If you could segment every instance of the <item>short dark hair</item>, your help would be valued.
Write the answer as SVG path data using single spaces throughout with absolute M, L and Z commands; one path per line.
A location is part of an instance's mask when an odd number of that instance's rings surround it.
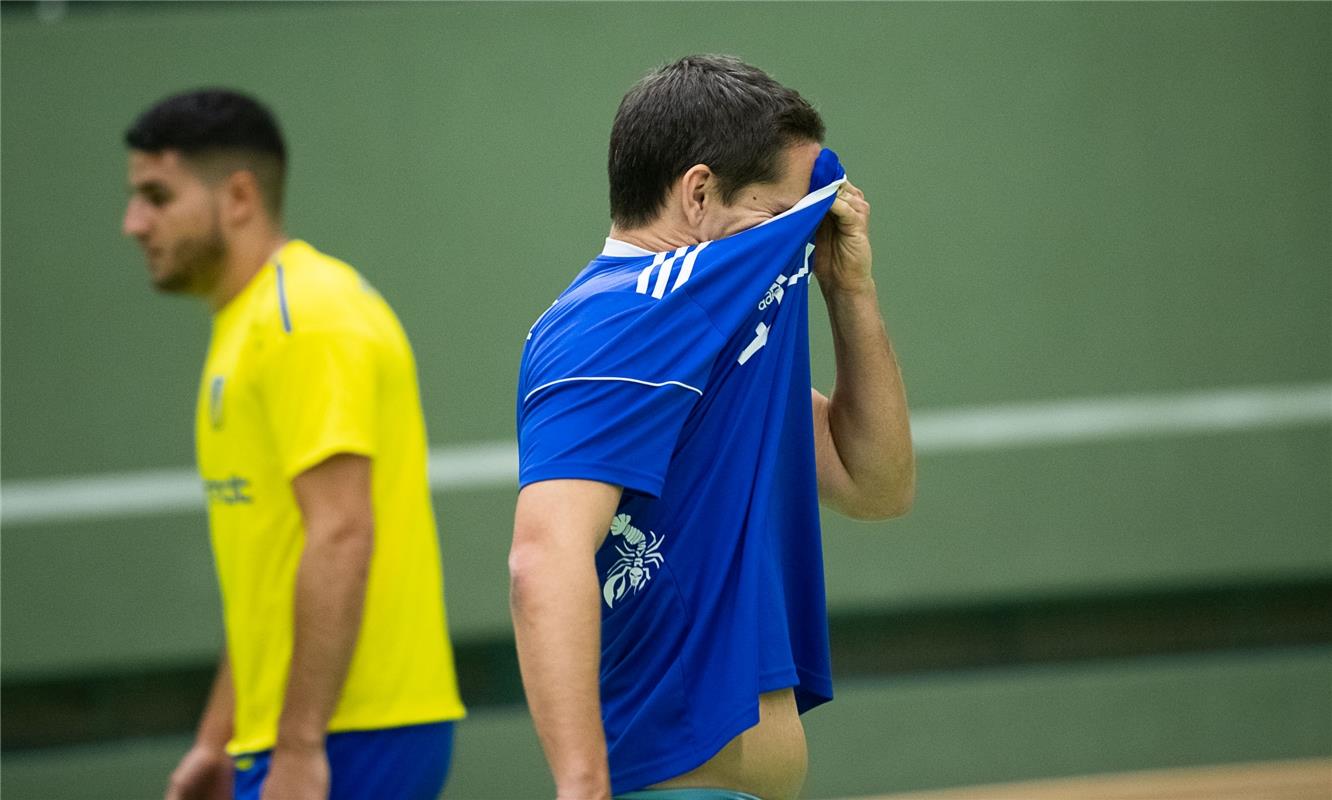
M 649 223 L 659 214 L 673 181 L 696 164 L 706 164 L 718 176 L 722 201 L 729 204 L 743 186 L 779 178 L 779 154 L 789 145 L 803 141 L 822 142 L 825 130 L 820 115 L 806 100 L 759 69 L 728 55 L 692 55 L 652 71 L 630 89 L 620 104 L 612 127 L 608 161 L 611 218 L 616 225 L 632 228 Z
M 270 110 L 254 98 L 229 89 L 209 88 L 175 94 L 160 101 L 141 114 L 125 133 L 124 141 L 130 148 L 151 153 L 177 149 L 187 158 L 198 161 L 216 156 L 239 156 L 256 175 L 269 213 L 280 217 L 286 165 L 286 147 L 276 119 Z

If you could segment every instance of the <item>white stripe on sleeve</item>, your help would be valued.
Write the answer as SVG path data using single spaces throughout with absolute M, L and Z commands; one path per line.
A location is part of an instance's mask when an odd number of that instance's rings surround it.
M 687 282 L 691 276 L 694 265 L 698 255 L 712 242 L 706 241 L 698 245 L 698 247 L 689 253 L 685 258 L 680 271 L 671 289 L 672 292 L 679 288 Z
M 662 265 L 655 284 L 652 294 L 654 298 L 661 299 L 664 295 L 672 270 L 674 264 L 688 249 L 688 245 L 677 248 L 674 252 Z
M 640 273 L 637 280 L 636 292 L 640 294 L 646 294 L 648 285 L 652 272 L 664 261 L 666 253 L 660 252 L 655 254 L 655 257 L 651 264 L 644 268 Z

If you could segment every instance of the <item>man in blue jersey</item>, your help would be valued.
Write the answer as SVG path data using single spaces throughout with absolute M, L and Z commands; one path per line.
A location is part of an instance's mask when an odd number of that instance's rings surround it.
M 822 142 L 824 123 L 806 100 L 753 67 L 729 57 L 693 56 L 651 72 L 626 94 L 613 123 L 609 160 L 612 230 L 603 250 L 533 325 L 524 351 L 517 407 L 521 484 L 510 563 L 516 639 L 530 708 L 561 798 L 795 797 L 804 781 L 807 753 L 799 713 L 832 698 L 817 504 L 865 520 L 905 514 L 914 494 L 914 466 L 903 386 L 878 305 L 868 234 L 869 206 Z M 806 311 L 810 277 L 817 277 L 831 320 L 837 376 L 830 397 L 811 389 Z

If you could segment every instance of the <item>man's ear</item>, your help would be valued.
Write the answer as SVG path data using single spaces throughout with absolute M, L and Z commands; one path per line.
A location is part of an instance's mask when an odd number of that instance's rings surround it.
M 225 221 L 234 226 L 240 226 L 265 213 L 262 192 L 255 174 L 250 169 L 239 169 L 231 172 L 223 181 L 222 190 L 222 214 Z
M 684 173 L 678 184 L 679 189 L 678 200 L 683 217 L 690 226 L 695 228 L 701 225 L 709 206 L 713 201 L 711 195 L 716 189 L 716 176 L 706 164 L 696 164 Z

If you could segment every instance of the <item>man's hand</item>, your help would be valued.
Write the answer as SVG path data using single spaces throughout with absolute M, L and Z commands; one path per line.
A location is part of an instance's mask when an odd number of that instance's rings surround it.
M 265 779 L 260 800 L 328 800 L 330 786 L 330 769 L 325 750 L 322 746 L 293 748 L 279 746 L 274 749 L 268 774 Z
M 848 181 L 839 188 L 829 215 L 822 223 L 816 235 L 816 246 L 813 270 L 824 292 L 858 292 L 873 286 L 872 256 L 868 230 L 870 206 L 861 190 Z
M 904 385 L 879 307 L 868 232 L 870 207 L 860 189 L 844 182 L 817 233 L 814 270 L 829 312 L 836 365 L 836 384 L 830 397 L 813 389 L 812 401 L 820 501 L 852 518 L 868 520 L 884 519 L 906 514 L 914 500 L 915 470 Z
M 164 800 L 231 800 L 233 788 L 233 764 L 224 749 L 197 743 L 187 752 L 171 775 L 169 784 Z

